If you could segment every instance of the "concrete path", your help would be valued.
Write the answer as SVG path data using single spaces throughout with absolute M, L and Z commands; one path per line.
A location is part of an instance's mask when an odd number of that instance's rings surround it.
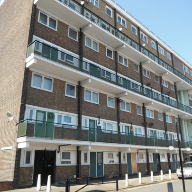
M 106 180 L 105 178 L 104 183 L 103 185 L 101 182 L 101 180 L 93 180 L 89 181 L 89 185 L 86 186 L 86 184 L 71 184 L 70 191 L 71 192 L 75 192 L 79 190 L 81 192 L 103 192 L 107 191 L 114 192 L 116 191 L 116 181 L 114 180 Z M 129 178 L 129 183 L 128 187 L 126 187 L 125 182 L 125 180 L 120 180 L 118 181 L 119 191 L 124 191 L 127 189 L 129 189 L 143 186 L 157 183 L 166 182 L 170 182 L 169 175 L 170 174 L 165 174 L 164 176 L 164 180 L 162 181 L 160 175 L 154 176 L 154 182 L 151 182 L 151 177 L 149 176 L 142 177 L 142 182 L 143 183 L 139 184 L 139 178 Z M 34 192 L 36 191 L 36 187 L 30 187 L 32 188 L 27 188 L 10 190 L 10 192 Z M 65 186 L 63 185 L 59 185 L 61 186 L 52 186 L 51 189 L 52 192 L 65 192 Z M 172 180 L 178 179 L 177 178 L 176 173 L 172 173 Z M 41 189 L 41 191 L 46 191 L 46 186 L 42 186 Z

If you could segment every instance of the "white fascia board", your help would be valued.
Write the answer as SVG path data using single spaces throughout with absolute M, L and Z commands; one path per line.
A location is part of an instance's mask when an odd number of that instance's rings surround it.
M 111 0 L 103 0 L 105 1 L 121 13 L 122 13 L 124 17 L 126 17 L 132 22 L 139 27 L 140 27 L 140 28 L 145 34 L 150 36 L 159 43 L 170 52 L 177 56 L 178 60 L 179 59 L 187 65 L 192 69 L 192 67 L 190 63 L 189 63 L 177 53 L 171 48 L 160 39 L 157 36 L 144 26 L 137 20 L 133 17 L 127 12 L 116 4 L 116 3 Z

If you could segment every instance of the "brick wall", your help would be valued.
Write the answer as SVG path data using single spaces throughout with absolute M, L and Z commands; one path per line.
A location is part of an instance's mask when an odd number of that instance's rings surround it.
M 33 167 L 20 167 L 19 180 L 19 186 L 28 186 L 32 185 L 33 181 Z
M 161 162 L 161 170 L 163 170 L 163 173 L 167 173 L 169 168 L 168 163 L 169 162 Z
M 13 188 L 12 183 L 13 185 L 12 181 L 6 181 L 8 182 L 4 181 L 6 182 L 0 182 L 0 191 L 4 191 L 11 190 Z
M 57 166 L 55 170 L 56 171 L 55 174 L 55 182 L 57 183 L 61 183 L 65 182 L 66 179 L 74 179 L 74 175 L 76 175 L 76 166 Z
M 119 174 L 119 164 L 105 164 L 104 167 L 104 175 L 105 177 L 110 176 L 118 176 Z
M 20 115 L 20 111 L 21 99 L 23 83 L 25 64 L 26 53 L 28 41 L 29 28 L 30 24 L 32 6 L 33 2 L 32 0 L 18 0 L 13 3 L 11 0 L 6 0 L 0 8 L 0 35 L 0 51 L 1 49 L 0 56 L 1 65 L 0 76 L 0 85 L 1 89 L 0 98 L 1 98 L 0 105 L 0 133 L 1 137 L 0 144 L 0 148 L 14 145 L 13 164 L 13 170 L 15 169 L 16 143 L 16 129 L 15 122 L 8 123 L 7 120 L 6 112 L 9 111 L 13 114 L 15 119 L 18 120 Z M 12 150 L 8 151 L 0 151 L 0 160 L 0 180 L 10 180 L 11 165 L 12 159 Z M 12 175 L 14 178 L 14 173 Z
M 90 166 L 88 165 L 81 165 L 81 176 L 82 178 L 87 177 L 89 177 L 90 173 L 89 175 Z
M 141 172 L 141 174 L 147 174 L 147 163 L 137 163 L 137 168 L 138 172 Z
M 123 178 L 125 175 L 126 173 L 127 175 L 128 171 L 127 164 L 122 164 L 122 169 L 121 174 Z

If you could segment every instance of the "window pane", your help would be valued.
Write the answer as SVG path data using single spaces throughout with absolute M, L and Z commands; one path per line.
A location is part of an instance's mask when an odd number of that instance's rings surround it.
M 71 96 L 75 96 L 75 86 L 67 84 L 67 89 L 66 94 Z
M 132 31 L 136 36 L 136 28 L 132 26 Z
M 123 58 L 120 54 L 119 57 L 119 63 L 123 64 Z
M 107 123 L 107 130 L 112 130 L 113 128 L 113 124 L 109 123 Z
M 113 159 L 113 153 L 108 153 L 108 159 Z
M 42 112 L 37 112 L 37 121 L 44 121 L 44 113 Z
M 56 20 L 55 20 L 51 18 L 49 18 L 49 26 L 54 29 L 56 29 Z
M 94 41 L 93 42 L 93 49 L 97 51 L 98 51 L 98 43 Z
M 84 153 L 84 163 L 87 163 L 87 153 Z
M 121 102 L 121 109 L 124 110 L 125 110 L 125 102 Z
M 98 103 L 98 93 L 93 93 L 93 102 Z
M 40 14 L 40 22 L 46 25 L 47 25 L 47 16 L 45 14 L 41 13 Z
M 118 22 L 121 23 L 121 18 L 122 17 L 118 16 Z
M 124 59 L 124 65 L 127 66 L 128 66 L 128 61 L 125 57 Z
M 91 49 L 91 39 L 87 37 L 86 38 L 86 46 L 90 47 Z
M 62 121 L 62 115 L 58 115 L 57 122 L 58 124 L 62 124 L 61 119 Z
M 108 49 L 107 50 L 107 56 L 111 58 L 113 58 L 112 53 L 112 51 Z
M 69 29 L 69 37 L 70 37 L 75 40 L 77 40 L 77 32 L 74 30 L 70 28 Z
M 129 111 L 130 111 L 130 103 L 126 103 L 126 110 Z
M 108 106 L 113 107 L 114 107 L 114 98 L 110 97 L 108 97 Z
M 34 74 L 33 79 L 33 86 L 41 88 L 42 81 L 42 77 L 38 75 Z
M 33 110 L 30 110 L 29 115 L 29 119 L 33 119 Z
M 64 123 L 71 123 L 71 117 L 67 116 L 64 116 Z
M 151 109 L 150 113 L 150 117 L 153 118 L 154 117 L 154 113 Z
M 107 15 L 112 16 L 111 10 L 108 8 L 106 8 L 106 11 Z
M 91 91 L 86 91 L 85 94 L 85 99 L 89 101 L 91 101 Z
M 52 90 L 52 79 L 46 78 L 45 76 L 44 81 L 44 89 L 51 90 Z
M 149 109 L 147 109 L 147 117 L 151 116 L 150 115 Z
M 141 107 L 139 106 L 137 106 L 137 114 L 141 114 Z
M 30 164 L 31 151 L 26 151 L 26 155 L 25 164 Z
M 70 152 L 62 152 L 62 159 L 70 159 Z
M 172 123 L 172 118 L 173 117 L 169 116 L 169 122 Z

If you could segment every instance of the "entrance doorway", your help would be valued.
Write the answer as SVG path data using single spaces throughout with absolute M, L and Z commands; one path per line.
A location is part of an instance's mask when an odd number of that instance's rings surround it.
M 127 157 L 128 169 L 128 175 L 136 174 L 137 172 L 137 168 L 136 157 L 136 153 L 127 153 Z
M 178 167 L 177 158 L 177 154 L 172 154 L 173 168 L 174 172 Z
M 160 155 L 158 153 L 154 153 L 153 155 L 154 167 L 154 172 L 159 172 L 161 168 L 160 163 Z
M 56 151 L 37 150 L 36 150 L 35 153 L 34 170 L 33 180 L 33 184 L 36 185 L 37 181 L 38 174 L 41 174 L 41 184 L 47 184 L 47 181 L 48 175 L 51 175 L 51 182 L 54 183 L 55 163 Z
M 102 177 L 103 175 L 103 152 L 90 152 L 90 177 Z

